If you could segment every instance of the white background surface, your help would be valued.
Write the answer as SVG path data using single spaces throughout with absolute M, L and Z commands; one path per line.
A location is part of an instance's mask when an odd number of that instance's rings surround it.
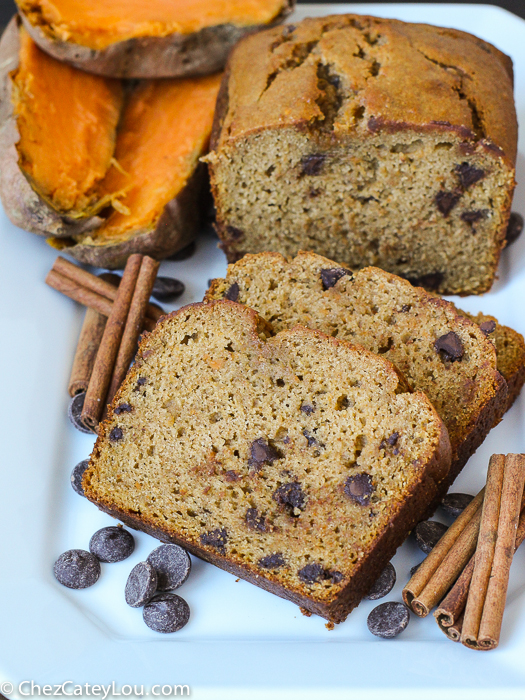
M 52 563 L 66 548 L 87 548 L 90 536 L 96 529 L 116 522 L 73 492 L 68 481 L 72 467 L 89 454 L 94 440 L 75 431 L 67 419 L 67 381 L 84 310 L 43 284 L 56 254 L 42 239 L 13 227 L 0 210 L 0 525 L 0 681 L 10 681 L 15 689 L 22 680 L 51 683 L 143 685 L 145 691 L 155 684 L 189 684 L 194 698 L 219 700 L 287 698 L 389 698 L 469 698 L 499 700 L 525 697 L 525 550 L 517 553 L 513 566 L 500 648 L 486 655 L 447 641 L 431 617 L 421 620 L 414 617 L 404 634 L 394 641 L 379 640 L 368 633 L 365 617 L 378 602 L 364 601 L 345 623 L 328 632 L 321 617 L 303 618 L 297 607 L 196 559 L 189 579 L 178 592 L 188 600 L 193 615 L 187 627 L 172 636 L 153 633 L 142 623 L 141 611 L 127 607 L 122 594 L 128 572 L 159 543 L 143 533 L 135 533 L 137 547 L 131 559 L 115 564 L 102 564 L 102 577 L 93 588 L 71 592 L 53 580 Z M 472 5 L 363 5 L 301 5 L 292 19 L 335 12 L 352 11 L 455 27 L 479 35 L 512 56 L 515 64 L 518 119 L 525 124 L 525 22 L 498 8 Z M 488 295 L 460 300 L 462 308 L 494 314 L 503 322 L 525 333 L 525 235 L 503 254 L 498 281 Z M 475 493 L 484 484 L 489 455 L 495 452 L 525 452 L 524 400 L 522 396 L 467 465 L 453 489 Z M 178 306 L 201 299 L 209 278 L 223 275 L 227 263 L 209 234 L 199 244 L 197 254 L 188 261 L 163 263 L 160 274 L 176 275 L 187 286 Z M 394 557 L 399 582 L 386 600 L 399 600 L 411 567 L 424 557 L 410 540 Z M 518 186 L 513 209 L 525 214 L 525 143 L 521 141 L 518 162 Z

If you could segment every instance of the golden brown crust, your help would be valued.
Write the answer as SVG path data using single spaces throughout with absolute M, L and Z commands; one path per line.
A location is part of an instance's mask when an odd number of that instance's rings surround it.
M 269 25 L 260 25 L 244 27 L 228 24 L 207 27 L 190 34 L 174 34 L 166 36 L 140 37 L 118 42 L 104 49 L 98 50 L 53 38 L 38 25 L 32 23 L 29 18 L 20 11 L 24 25 L 35 42 L 47 53 L 60 60 L 92 73 L 109 77 L 124 78 L 162 78 L 207 75 L 222 70 L 231 49 L 242 38 L 261 29 L 278 24 L 292 11 L 294 0 L 285 0 L 282 10 Z

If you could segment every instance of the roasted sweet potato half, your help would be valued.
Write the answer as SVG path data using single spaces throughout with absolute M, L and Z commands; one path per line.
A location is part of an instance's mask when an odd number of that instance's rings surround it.
M 37 47 L 16 18 L 11 22 L 0 43 L 0 59 L 2 92 L 0 106 L 0 196 L 7 214 L 16 225 L 47 237 L 54 246 L 85 262 L 110 268 L 121 267 L 132 252 L 141 252 L 160 259 L 173 253 L 191 241 L 199 224 L 200 197 L 205 173 L 198 160 L 207 150 L 220 74 L 190 79 L 144 81 L 125 88 L 121 81 L 91 75 L 49 57 Z
M 110 77 L 129 78 L 151 78 L 192 76 L 209 74 L 223 69 L 229 51 L 246 34 L 278 23 L 290 13 L 295 0 L 180 0 L 107 0 L 96 2 L 81 0 L 18 0 L 17 4 L 27 30 L 41 48 L 54 57 L 90 72 Z

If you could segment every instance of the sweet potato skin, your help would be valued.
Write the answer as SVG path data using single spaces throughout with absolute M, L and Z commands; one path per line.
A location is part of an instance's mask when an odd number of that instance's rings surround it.
M 149 230 L 137 230 L 132 237 L 123 241 L 115 241 L 105 245 L 95 245 L 88 242 L 75 243 L 75 237 L 94 231 L 104 222 L 98 215 L 78 221 L 73 220 L 56 211 L 34 190 L 19 165 L 19 156 L 16 146 L 20 137 L 11 96 L 13 87 L 10 75 L 18 66 L 20 43 L 19 37 L 20 17 L 14 16 L 0 39 L 0 197 L 6 214 L 15 225 L 30 232 L 47 237 L 52 245 L 82 262 L 111 269 L 123 268 L 129 255 L 139 252 L 161 260 L 176 252 L 193 240 L 200 224 L 200 208 L 199 203 L 206 177 L 205 166 L 199 165 L 182 190 L 166 206 L 156 226 Z
M 230 24 L 225 24 L 207 27 L 190 34 L 174 34 L 163 37 L 140 37 L 118 42 L 102 50 L 96 50 L 88 47 L 51 38 L 38 26 L 34 25 L 20 12 L 25 28 L 38 46 L 53 57 L 89 72 L 108 77 L 123 78 L 147 78 L 190 77 L 210 74 L 223 70 L 230 51 L 237 42 L 246 35 L 271 27 L 283 21 L 291 13 L 296 0 L 286 0 L 283 9 L 271 24 L 240 27 Z

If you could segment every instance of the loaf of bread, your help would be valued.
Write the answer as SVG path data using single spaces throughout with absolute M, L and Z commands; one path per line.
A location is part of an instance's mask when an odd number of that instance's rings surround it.
M 221 88 L 208 160 L 217 213 L 217 230 L 230 263 L 246 253 L 274 251 L 293 256 L 301 249 L 309 249 L 353 268 L 375 265 L 440 293 L 469 294 L 486 292 L 492 285 L 505 235 L 514 187 L 517 129 L 510 59 L 485 41 L 456 30 L 355 15 L 342 15 L 312 19 L 259 33 L 242 41 L 233 52 Z
M 497 370 L 495 348 L 479 326 L 459 313 L 453 304 L 412 285 L 405 280 L 377 268 L 369 267 L 353 274 L 338 263 L 309 252 L 302 252 L 289 261 L 277 253 L 264 253 L 246 256 L 240 261 L 229 266 L 226 279 L 214 280 L 206 299 L 228 298 L 253 308 L 279 331 L 301 324 L 335 337 L 356 343 L 388 359 L 402 372 L 413 389 L 425 392 L 447 426 L 452 446 L 452 465 L 448 482 L 450 484 L 495 423 L 499 421 L 507 405 L 507 388 L 504 380 Z
M 180 544 L 202 558 L 333 621 L 342 621 L 361 599 L 437 493 L 450 465 L 450 444 L 445 427 L 424 393 L 413 393 L 390 362 L 352 344 L 299 326 L 270 337 L 271 329 L 253 310 L 228 300 L 187 306 L 161 320 L 141 342 L 137 359 L 126 378 L 101 429 L 82 484 L 86 496 L 111 515 L 162 540 Z

